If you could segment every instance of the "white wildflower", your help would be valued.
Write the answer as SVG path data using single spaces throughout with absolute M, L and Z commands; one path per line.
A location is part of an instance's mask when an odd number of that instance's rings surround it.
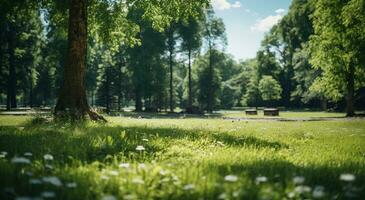
M 196 187 L 192 184 L 188 184 L 183 186 L 183 190 L 192 190 Z
M 295 176 L 293 179 L 294 184 L 295 184 L 299 185 L 304 183 L 305 179 L 303 176 Z
M 54 157 L 50 154 L 46 154 L 42 157 L 46 160 L 50 160 L 50 161 L 54 159 Z
M 165 176 L 168 172 L 165 170 L 160 170 L 159 173 L 161 176 Z
M 322 186 L 316 186 L 313 191 L 313 195 L 312 193 L 313 198 L 318 199 L 320 199 L 324 197 L 325 196 L 324 187 Z
M 67 183 L 66 186 L 66 187 L 71 188 L 76 188 L 77 187 L 77 183 L 73 182 L 69 182 L 71 183 Z
M 236 182 L 238 179 L 238 177 L 234 175 L 229 175 L 225 176 L 224 180 L 228 182 Z
M 340 176 L 340 180 L 347 182 L 351 182 L 355 180 L 356 179 L 355 175 L 351 174 L 341 174 Z
M 139 169 L 145 169 L 146 167 L 147 166 L 143 163 L 140 163 L 138 166 Z
M 219 141 L 216 142 L 216 143 L 221 146 L 225 146 L 223 142 Z
M 24 156 L 31 157 L 33 154 L 30 152 L 26 152 L 25 151 Z
M 137 151 L 144 151 L 145 149 L 142 145 L 138 145 L 136 148 Z
M 140 178 L 134 178 L 132 181 L 132 183 L 137 184 L 141 184 L 142 186 L 145 182 Z
M 126 169 L 130 167 L 130 164 L 128 163 L 120 163 L 119 166 L 121 168 L 126 168 Z
M 29 164 L 31 163 L 29 159 L 24 157 L 15 157 L 11 159 L 11 162 L 15 164 Z
M 112 176 L 118 176 L 119 174 L 119 172 L 115 170 L 111 170 L 110 172 L 109 170 L 109 174 Z
M 55 192 L 49 191 L 45 191 L 41 193 L 41 196 L 45 198 L 54 198 L 56 196 Z
M 223 193 L 219 195 L 218 199 L 226 199 L 227 197 L 226 193 Z
M 32 200 L 32 198 L 31 197 L 21 196 L 20 197 L 16 197 L 15 200 Z
M 35 178 L 29 180 L 30 185 L 31 184 L 36 185 L 42 184 L 42 181 L 39 179 L 33 179 Z
M 101 200 L 117 200 L 117 198 L 115 196 L 111 195 L 106 195 L 102 197 Z
M 146 138 L 143 138 L 142 141 L 146 142 L 150 141 Z
M 126 200 L 132 200 L 137 198 L 135 197 L 137 196 L 131 194 L 123 196 L 123 199 Z
M 258 184 L 263 183 L 268 181 L 268 178 L 264 176 L 263 176 L 256 177 L 256 181 L 255 179 L 256 184 Z
M 50 177 L 44 177 L 42 178 L 43 182 L 51 184 L 58 187 L 63 185 L 62 184 L 62 183 L 58 177 L 52 176 L 48 176 Z
M 296 192 L 300 194 L 311 192 L 311 188 L 309 186 L 305 186 L 299 185 L 301 186 L 297 186 L 295 189 L 295 193 Z

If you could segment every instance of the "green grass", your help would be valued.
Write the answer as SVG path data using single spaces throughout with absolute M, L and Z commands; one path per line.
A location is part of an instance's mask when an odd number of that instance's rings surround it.
M 0 116 L 0 151 L 6 151 L 7 155 L 0 159 L 0 199 L 12 199 L 23 196 L 32 197 L 47 196 L 47 191 L 56 196 L 52 199 L 106 199 L 111 196 L 117 199 L 305 199 L 311 199 L 322 195 L 321 199 L 362 199 L 365 195 L 365 120 L 307 122 L 257 122 L 233 121 L 216 118 L 210 119 L 205 118 L 171 119 L 158 117 L 149 119 L 139 119 L 128 117 L 110 117 L 107 124 L 88 123 L 77 125 L 48 123 L 44 124 L 30 124 L 28 117 Z M 12 162 L 13 157 L 25 157 L 30 160 L 31 164 L 17 164 Z M 342 174 L 349 174 L 356 176 L 354 181 L 344 181 L 339 179 Z M 52 154 L 54 160 L 44 160 L 44 154 Z M 136 146 L 143 146 L 145 151 L 137 151 Z M 29 157 L 23 156 L 27 151 L 33 154 Z

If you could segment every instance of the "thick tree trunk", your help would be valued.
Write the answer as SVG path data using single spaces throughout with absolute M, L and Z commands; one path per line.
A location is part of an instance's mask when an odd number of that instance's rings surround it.
M 350 64 L 349 73 L 348 72 L 347 83 L 347 91 L 346 104 L 347 102 L 346 109 L 347 117 L 353 117 L 355 114 L 355 110 L 354 106 L 355 100 L 354 94 L 355 92 L 354 83 L 355 69 L 353 64 Z
M 169 60 L 170 76 L 170 95 L 169 100 L 170 112 L 174 112 L 173 97 L 173 52 L 172 48 L 170 48 L 169 53 Z
M 17 81 L 15 63 L 15 51 L 14 38 L 14 34 L 15 34 L 10 24 L 8 24 L 8 60 L 9 58 L 8 66 L 9 76 L 7 90 L 7 110 L 9 110 L 17 107 L 16 96 L 16 90 L 17 92 L 16 83 Z
M 66 63 L 64 69 L 64 78 L 55 110 L 55 119 L 69 119 L 73 121 L 76 120 L 84 119 L 86 114 L 88 114 L 92 120 L 101 120 L 105 121 L 105 119 L 91 110 L 87 102 L 86 91 L 84 85 L 84 80 L 86 69 L 87 41 L 87 0 L 70 0 L 68 36 L 68 53 Z

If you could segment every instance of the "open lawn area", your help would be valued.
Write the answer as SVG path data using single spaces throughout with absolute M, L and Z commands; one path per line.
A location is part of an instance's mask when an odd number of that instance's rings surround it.
M 75 125 L 44 122 L 23 116 L 0 116 L 0 185 L 1 199 L 13 199 L 22 197 L 52 199 L 101 199 L 105 200 L 122 199 L 362 199 L 365 195 L 365 121 L 360 119 L 339 121 L 297 122 L 283 122 L 233 121 L 220 118 L 177 118 L 163 119 L 159 118 L 109 117 L 107 124 L 99 124 L 91 122 Z

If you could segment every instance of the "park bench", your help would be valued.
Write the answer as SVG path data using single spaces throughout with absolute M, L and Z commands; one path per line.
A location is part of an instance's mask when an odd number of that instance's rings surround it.
M 264 116 L 279 116 L 279 109 L 275 108 L 268 108 L 264 109 Z
M 258 113 L 256 109 L 248 109 L 245 111 L 246 115 L 257 115 Z

